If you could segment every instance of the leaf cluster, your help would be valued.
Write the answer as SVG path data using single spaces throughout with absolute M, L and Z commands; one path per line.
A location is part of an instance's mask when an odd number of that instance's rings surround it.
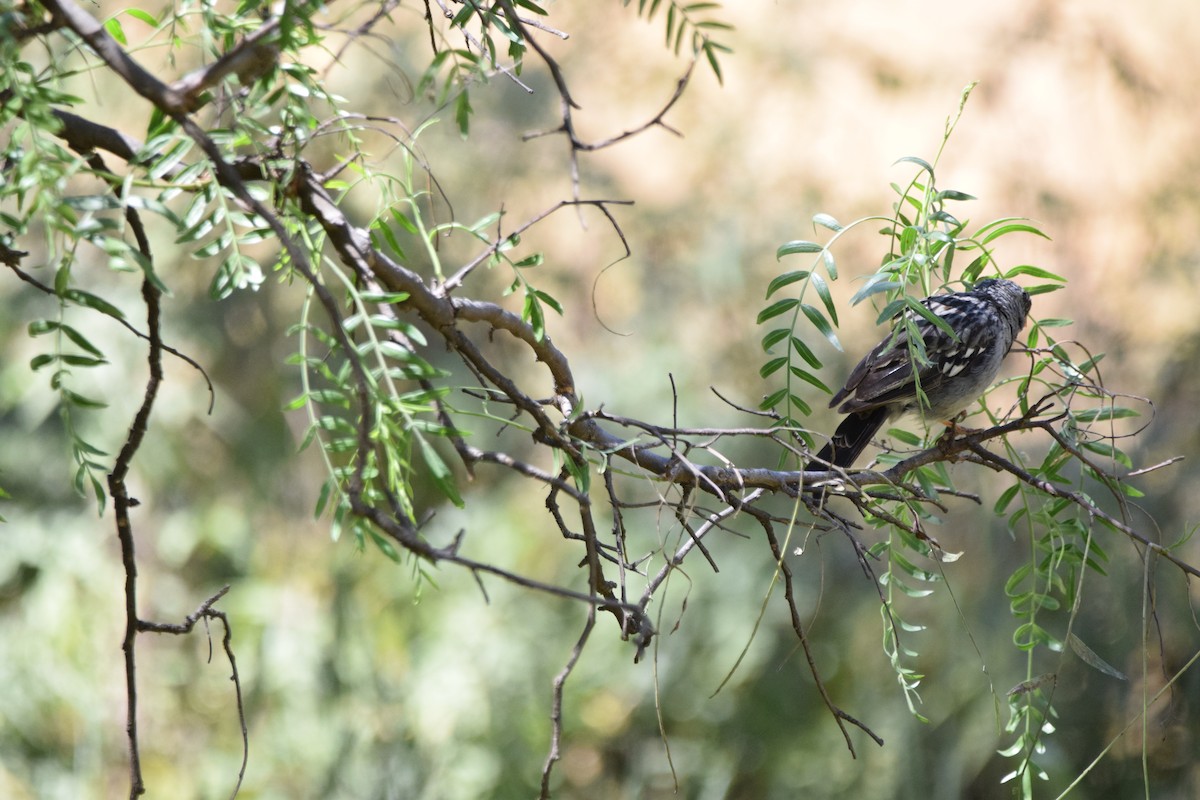
M 1126 504 L 1142 494 L 1125 476 L 1133 466 L 1120 441 L 1136 434 L 1121 426 L 1140 417 L 1145 400 L 1116 394 L 1106 388 L 1098 366 L 1104 357 L 1074 342 L 1056 338 L 1057 330 L 1071 324 L 1066 319 L 1034 318 L 1020 347 L 1029 361 L 1024 375 L 999 382 L 1016 391 L 1008 412 L 990 402 L 992 389 L 968 412 L 991 424 L 1000 453 L 969 442 L 966 455 L 1012 477 L 992 509 L 1007 520 L 1008 531 L 1029 541 L 1028 559 L 1010 574 L 1005 588 L 1015 622 L 1014 647 L 1028 656 L 1025 680 L 1007 696 L 1011 714 L 1006 729 L 1015 739 L 1003 754 L 1021 759 L 1007 779 L 1021 778 L 1024 794 L 1031 796 L 1031 778 L 1047 776 L 1034 757 L 1044 751 L 1044 738 L 1054 731 L 1053 673 L 1040 674 L 1035 667 L 1039 650 L 1061 659 L 1064 641 L 1091 666 L 1109 675 L 1121 676 L 1069 630 L 1082 597 L 1086 572 L 1105 578 L 1109 552 L 1096 535 L 1099 528 L 1129 537 Z M 804 422 L 813 409 L 804 392 L 833 393 L 816 372 L 825 367 L 811 342 L 822 339 L 840 351 L 839 310 L 830 286 L 840 278 L 834 247 L 847 235 L 865 226 L 875 227 L 885 242 L 879 266 L 849 299 L 851 307 L 870 300 L 877 322 L 907 333 L 911 358 L 918 363 L 927 359 L 915 327 L 920 319 L 944 326 L 919 300 L 946 287 L 970 286 L 988 275 L 1019 280 L 1033 296 L 1062 289 L 1066 279 L 1044 268 L 1027 264 L 1005 267 L 998 250 L 1009 235 L 1030 234 L 1048 239 L 1033 221 L 1007 216 L 975 226 L 958 209 L 975 198 L 964 191 L 938 188 L 935 161 L 908 156 L 896 163 L 917 168 L 905 184 L 891 184 L 896 197 L 890 214 L 859 219 L 844 225 L 827 212 L 812 217 L 813 227 L 829 234 L 824 241 L 797 239 L 779 247 L 777 258 L 805 257 L 805 266 L 782 273 L 769 283 L 758 324 L 768 326 L 760 344 L 767 357 L 760 371 L 766 380 L 783 375 L 783 386 L 771 390 L 761 403 L 810 448 L 815 443 Z M 960 495 L 943 456 L 919 435 L 893 428 L 887 433 L 900 449 L 885 451 L 876 461 L 888 480 L 873 489 L 846 490 L 864 521 L 884 537 L 866 549 L 863 565 L 878 577 L 884 626 L 883 648 L 911 710 L 918 718 L 920 672 L 908 664 L 920 655 L 916 636 L 923 628 L 905 620 L 902 604 L 930 596 L 945 578 L 941 565 L 959 557 L 943 550 L 929 530 L 940 522 L 944 496 Z M 1031 461 L 1007 433 L 1030 429 L 1046 432 L 1051 442 L 1040 459 Z M 850 533 L 845 519 L 816 504 L 816 516 Z M 948 119 L 943 148 L 958 120 Z M 1116 517 L 1105 511 L 1104 498 L 1120 511 Z M 802 464 L 802 452 L 790 454 Z
M 719 60 L 721 55 L 731 53 L 731 48 L 717 41 L 715 36 L 732 30 L 732 26 L 727 23 L 704 16 L 721 5 L 715 2 L 700 2 L 680 3 L 674 0 L 638 0 L 638 14 L 652 20 L 665 6 L 665 43 L 676 55 L 680 53 L 683 43 L 690 33 L 690 43 L 692 55 L 697 57 L 702 55 L 719 81 L 724 82 Z M 629 6 L 634 0 L 622 0 L 623 5 Z

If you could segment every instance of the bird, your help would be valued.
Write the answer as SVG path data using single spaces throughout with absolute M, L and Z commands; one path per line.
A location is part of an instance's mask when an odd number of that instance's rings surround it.
M 815 459 L 820 464 L 843 469 L 850 468 L 877 431 L 889 420 L 916 411 L 930 419 L 950 420 L 993 383 L 1005 358 L 1025 324 L 1031 307 L 1031 296 L 1012 280 L 987 278 L 978 282 L 968 291 L 932 295 L 919 302 L 956 332 L 954 336 L 910 309 L 906 313 L 923 341 L 925 363 L 918 362 L 914 371 L 914 347 L 910 346 L 907 326 L 900 324 L 870 351 L 851 372 L 843 388 L 834 394 L 829 406 L 847 415 Z M 925 396 L 927 404 L 919 400 L 918 385 Z

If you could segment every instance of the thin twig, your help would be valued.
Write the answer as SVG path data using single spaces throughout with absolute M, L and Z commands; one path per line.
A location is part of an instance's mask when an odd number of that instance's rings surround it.
M 857 757 L 853 742 L 846 727 L 846 722 L 859 728 L 880 746 L 884 745 L 884 740 L 862 722 L 844 711 L 833 702 L 821 676 L 797 607 L 791 570 L 771 525 L 764 525 L 764 530 L 779 570 L 784 579 L 785 599 L 788 605 L 793 629 L 802 646 L 812 677 L 825 705 L 833 716 L 844 737 L 848 749 L 852 757 Z
M 548 800 L 550 796 L 550 779 L 553 766 L 561 757 L 563 691 L 566 683 L 578 661 L 594 627 L 596 619 L 596 607 L 591 605 L 588 609 L 585 625 L 563 668 L 556 676 L 553 682 L 551 706 L 551 741 L 548 754 L 542 771 L 539 796 L 540 800 Z
M 236 659 L 232 645 L 232 629 L 226 613 L 215 609 L 214 605 L 230 590 L 230 586 L 226 585 L 201 603 L 197 609 L 186 617 L 182 623 L 164 623 L 141 620 L 137 622 L 138 631 L 179 635 L 189 634 L 200 620 L 218 619 L 222 622 L 224 633 L 222 639 L 222 645 L 231 668 L 231 680 L 234 684 L 236 701 L 242 738 L 243 754 L 237 780 L 230 797 L 236 797 L 242 784 L 248 763 L 248 728 Z M 210 640 L 210 661 L 211 659 L 211 638 Z
M 742 507 L 748 506 L 763 496 L 766 490 L 758 489 L 750 492 L 736 504 L 731 505 L 719 512 L 709 515 L 703 524 L 697 527 L 693 535 L 683 540 L 673 556 L 665 562 L 658 572 L 649 580 L 638 605 L 642 608 L 646 608 L 658 589 L 672 571 L 681 565 L 690 551 L 698 546 L 703 538 L 723 520 L 733 515 Z
M 436 294 L 444 295 L 448 294 L 461 285 L 468 275 L 494 255 L 507 243 L 563 208 L 591 206 L 600 210 L 607 218 L 624 246 L 626 258 L 631 252 L 628 243 L 622 230 L 612 215 L 608 205 L 633 205 L 633 201 L 602 199 L 574 200 L 562 200 L 531 217 L 507 235 L 499 236 L 486 248 L 474 258 L 461 267 L 435 290 Z
M 205 382 L 209 395 L 208 413 L 212 413 L 215 402 L 215 390 L 210 377 L 202 366 L 193 358 L 166 344 L 162 344 L 161 348 L 163 352 L 168 353 L 186 363 L 198 371 Z M 22 270 L 15 264 L 8 264 L 9 268 L 23 281 L 33 286 L 43 293 L 50 295 L 55 295 L 54 289 L 48 286 Z M 104 315 L 121 325 L 138 338 L 149 341 L 149 335 L 139 330 L 125 319 L 108 315 Z

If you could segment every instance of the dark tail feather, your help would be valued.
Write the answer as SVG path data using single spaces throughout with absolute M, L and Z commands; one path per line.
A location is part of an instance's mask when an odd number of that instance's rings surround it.
M 825 462 L 844 469 L 851 467 L 861 453 L 889 416 L 889 409 L 885 407 L 878 407 L 873 409 L 849 414 L 839 425 L 830 442 L 821 450 L 812 464 L 812 468 L 823 469 Z

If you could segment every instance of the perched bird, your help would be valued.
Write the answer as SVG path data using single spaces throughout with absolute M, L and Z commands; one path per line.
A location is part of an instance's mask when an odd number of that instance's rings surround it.
M 885 421 L 913 411 L 922 412 L 930 419 L 949 420 L 976 398 L 994 381 L 1004 359 L 1024 325 L 1031 306 L 1031 296 L 1013 281 L 1002 279 L 987 279 L 977 282 L 970 291 L 929 296 L 920 302 L 955 331 L 956 337 L 911 311 L 907 311 L 922 339 L 927 362 L 914 365 L 908 337 L 903 326 L 888 336 L 860 361 L 829 405 L 847 415 L 829 442 L 817 456 L 816 468 L 822 468 L 825 462 L 841 468 L 849 468 Z M 918 396 L 917 383 L 929 402 L 924 410 Z

